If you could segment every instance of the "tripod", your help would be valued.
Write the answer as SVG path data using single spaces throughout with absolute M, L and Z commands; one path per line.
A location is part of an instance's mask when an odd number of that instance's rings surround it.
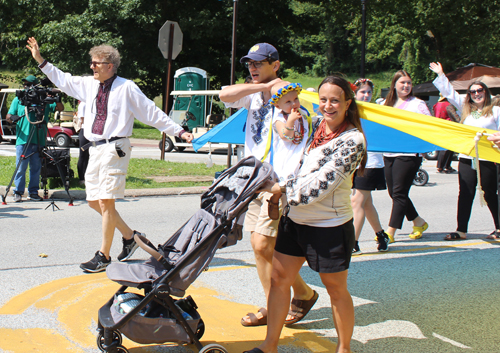
M 44 198 L 48 198 L 47 183 L 47 158 L 49 158 L 55 165 L 62 181 L 66 192 L 69 198 L 69 205 L 73 206 L 73 199 L 69 191 L 69 180 L 70 176 L 68 172 L 66 176 L 61 165 L 62 159 L 56 157 L 57 153 L 54 147 L 52 149 L 52 154 L 49 153 L 49 147 L 38 145 L 38 150 L 27 155 L 28 148 L 36 131 L 40 138 L 40 133 L 45 131 L 41 127 L 46 126 L 46 122 L 42 120 L 40 123 L 36 122 L 36 128 L 31 129 L 27 140 L 10 181 L 6 189 L 5 195 L 2 195 L 2 204 L 6 205 L 6 198 L 14 181 L 16 175 L 23 161 L 29 158 L 35 153 L 39 153 L 42 160 L 42 168 L 44 171 L 42 178 L 42 183 L 44 186 Z M 51 202 L 46 208 L 51 207 L 59 209 L 55 204 L 52 196 Z M 26 118 L 28 118 L 29 110 L 27 107 L 26 112 Z M 46 138 L 45 132 L 42 137 Z M 35 124 L 29 120 L 30 124 Z

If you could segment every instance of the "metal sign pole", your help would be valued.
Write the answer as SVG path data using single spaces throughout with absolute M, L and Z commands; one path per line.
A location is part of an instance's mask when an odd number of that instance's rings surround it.
M 230 83 L 232 86 L 235 82 L 235 66 L 236 44 L 236 34 L 237 22 L 238 4 L 238 0 L 233 0 L 233 17 L 232 40 L 231 63 L 231 74 Z M 227 168 L 231 167 L 232 145 L 228 143 L 227 160 Z M 236 109 L 230 109 L 230 115 L 233 115 L 236 111 Z
M 171 89 L 171 79 L 172 55 L 173 48 L 174 30 L 174 25 L 173 22 L 170 26 L 170 33 L 168 52 L 168 60 L 167 81 L 165 95 L 166 96 L 165 101 L 166 103 L 164 108 L 167 115 L 171 107 L 171 99 L 170 95 Z M 162 132 L 161 153 L 161 157 L 160 155 L 161 160 L 165 160 L 165 150 L 166 134 Z

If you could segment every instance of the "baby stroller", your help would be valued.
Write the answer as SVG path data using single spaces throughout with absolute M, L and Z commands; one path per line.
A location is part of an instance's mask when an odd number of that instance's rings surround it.
M 112 298 L 98 311 L 98 332 L 97 345 L 102 352 L 129 352 L 122 345 L 122 334 L 134 341 L 142 344 L 173 342 L 194 344 L 201 353 L 228 353 L 223 346 L 213 344 L 203 347 L 200 341 L 205 329 L 203 321 L 198 313 L 196 304 L 190 296 L 183 298 L 188 287 L 210 263 L 217 249 L 233 245 L 242 238 L 242 221 L 249 204 L 255 193 L 271 176 L 273 171 L 271 166 L 252 157 L 248 157 L 221 174 L 213 184 L 201 197 L 201 208 L 168 240 L 157 248 L 150 243 L 146 238 L 135 235 L 136 242 L 153 257 L 143 263 L 111 263 L 106 270 L 108 278 L 122 285 Z M 144 295 L 125 292 L 129 286 L 144 290 Z M 172 296 L 182 298 L 175 301 Z

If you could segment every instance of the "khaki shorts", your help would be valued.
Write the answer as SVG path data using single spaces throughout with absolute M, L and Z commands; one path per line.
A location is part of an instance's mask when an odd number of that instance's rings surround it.
M 88 166 L 85 174 L 86 198 L 89 202 L 102 199 L 118 199 L 124 197 L 127 170 L 131 155 L 131 147 L 129 138 L 124 138 L 113 142 L 104 144 L 97 146 L 91 146 L 89 150 L 90 154 Z M 126 155 L 123 157 L 119 157 L 115 147 L 119 147 Z
M 250 232 L 256 232 L 263 235 L 273 237 L 277 237 L 279 220 L 273 220 L 269 218 L 268 211 L 268 204 L 267 200 L 274 194 L 266 192 L 262 192 L 249 205 L 244 222 L 244 230 Z M 280 209 L 280 216 L 282 212 L 282 207 L 285 198 L 284 194 L 280 200 L 279 211 Z

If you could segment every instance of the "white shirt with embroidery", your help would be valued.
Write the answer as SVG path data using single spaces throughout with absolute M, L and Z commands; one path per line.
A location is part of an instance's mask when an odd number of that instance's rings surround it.
M 134 118 L 148 125 L 155 127 L 160 131 L 172 136 L 177 136 L 185 130 L 171 119 L 148 98 L 143 93 L 134 82 L 118 76 L 113 82 L 109 96 L 107 108 L 107 118 L 102 135 L 92 134 L 92 127 L 96 113 L 96 105 L 95 100 L 99 87 L 99 82 L 91 76 L 86 77 L 74 76 L 61 70 L 47 62 L 41 70 L 57 87 L 70 96 L 86 103 L 84 111 L 84 135 L 90 141 L 96 141 L 113 137 L 128 137 L 132 135 Z
M 287 181 L 286 194 L 290 209 L 288 215 L 295 223 L 317 227 L 332 227 L 342 225 L 351 219 L 353 215 L 350 199 L 352 184 L 352 176 L 361 161 L 366 149 L 366 143 L 363 135 L 358 129 L 351 129 L 325 144 L 309 151 L 305 148 L 298 174 L 295 178 Z
M 259 92 L 246 96 L 241 99 L 234 102 L 224 102 L 226 108 L 246 108 L 248 111 L 245 129 L 245 157 L 253 156 L 260 160 L 264 157 L 268 143 L 269 134 L 272 130 L 272 110 L 270 105 L 264 106 L 262 93 Z M 270 162 L 270 154 L 269 152 L 265 161 Z
M 445 75 L 439 75 L 433 82 L 433 83 L 443 96 L 447 98 L 449 102 L 457 108 L 459 115 L 462 115 L 464 100 L 455 90 Z M 494 106 L 492 110 L 492 114 L 488 116 L 481 116 L 478 118 L 474 118 L 471 114 L 464 119 L 463 124 L 476 127 L 492 129 L 493 130 L 500 130 L 500 107 Z M 470 156 L 463 154 L 459 154 L 459 158 L 472 159 Z
M 297 173 L 301 158 L 309 136 L 309 124 L 307 118 L 308 112 L 301 109 L 302 119 L 295 121 L 295 131 L 300 131 L 301 120 L 304 131 L 304 135 L 300 144 L 295 144 L 289 140 L 281 138 L 280 134 L 281 132 L 276 129 L 276 122 L 280 121 L 286 124 L 286 120 L 283 113 L 280 109 L 275 108 L 273 118 L 273 144 L 272 165 L 278 177 L 280 185 L 284 185 L 287 179 L 293 178 Z

